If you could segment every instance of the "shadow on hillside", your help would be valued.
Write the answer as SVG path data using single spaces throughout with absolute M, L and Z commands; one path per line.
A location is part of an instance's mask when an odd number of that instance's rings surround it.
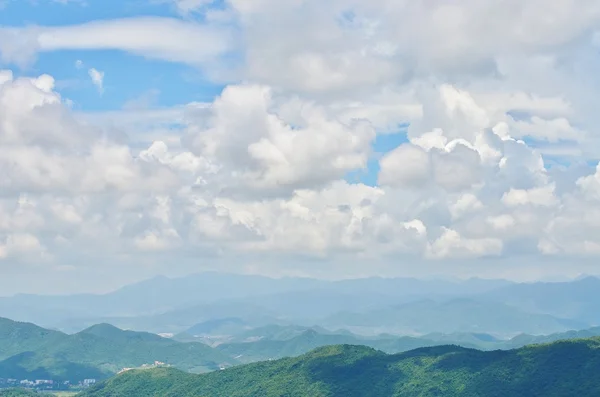
M 394 385 L 407 377 L 400 370 L 392 367 L 395 360 L 392 356 L 387 356 L 380 353 L 359 358 L 353 361 L 344 360 L 345 356 L 333 357 L 321 357 L 311 360 L 306 367 L 312 382 L 323 382 L 333 397 L 391 396 L 394 394 Z
M 465 395 L 497 397 L 512 395 L 543 396 L 569 396 L 577 389 L 579 395 L 600 395 L 600 380 L 597 375 L 600 370 L 600 350 L 591 349 L 586 344 L 565 342 L 548 346 L 537 347 L 516 351 L 495 351 L 483 353 L 469 350 L 446 355 L 436 364 L 436 369 L 442 371 L 468 371 L 473 375 L 465 390 Z
M 82 380 L 87 378 L 102 379 L 106 378 L 108 375 L 97 368 L 89 365 L 75 363 L 67 361 L 57 357 L 41 360 L 39 356 L 33 352 L 24 352 L 8 358 L 0 362 L 0 372 L 5 378 L 26 379 L 45 379 L 58 380 L 62 381 L 67 380 L 73 381 Z

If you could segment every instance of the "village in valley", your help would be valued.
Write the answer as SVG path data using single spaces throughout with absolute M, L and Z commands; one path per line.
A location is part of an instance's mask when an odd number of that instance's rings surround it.
M 90 378 L 77 381 L 71 381 L 67 380 L 59 381 L 48 379 L 32 379 L 0 378 L 0 389 L 17 388 L 22 388 L 40 391 L 78 391 L 86 389 L 96 384 L 99 380 Z M 166 367 L 170 367 L 170 365 L 157 360 L 150 364 L 144 364 L 138 367 L 129 367 L 121 369 L 118 373 L 121 373 L 132 370 L 139 370 Z

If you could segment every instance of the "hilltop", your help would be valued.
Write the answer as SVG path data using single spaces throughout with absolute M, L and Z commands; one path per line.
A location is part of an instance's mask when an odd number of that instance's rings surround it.
M 325 397 L 394 396 L 499 396 L 520 395 L 537 396 L 600 395 L 600 379 L 596 376 L 600 368 L 600 337 L 529 346 L 515 350 L 485 352 L 453 346 L 422 348 L 392 356 L 365 346 L 339 345 L 319 348 L 299 357 L 245 365 L 203 375 L 194 375 L 171 369 L 163 369 L 129 372 L 115 377 L 83 393 L 81 397 L 108 397 L 138 395 L 151 396 L 214 397 L 227 395 L 232 397 L 253 396 Z

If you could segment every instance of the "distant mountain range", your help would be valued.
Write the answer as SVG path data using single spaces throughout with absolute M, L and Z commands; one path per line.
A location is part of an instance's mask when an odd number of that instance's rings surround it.
M 420 335 L 433 332 L 449 333 L 456 332 L 470 332 L 491 333 L 503 336 L 513 336 L 519 333 L 527 333 L 540 334 L 558 332 L 573 329 L 585 328 L 588 324 L 574 320 L 560 319 L 547 314 L 535 313 L 529 313 L 516 307 L 502 303 L 471 298 L 458 298 L 446 301 L 438 302 L 431 300 L 422 300 L 359 313 L 353 312 L 338 313 L 323 320 L 321 324 L 327 327 L 352 327 L 349 329 L 372 329 L 399 334 Z
M 600 279 L 588 276 L 571 282 L 517 284 L 505 286 L 482 294 L 479 298 L 491 300 L 520 308 L 525 311 L 533 313 L 543 313 L 562 318 L 567 318 L 594 325 L 600 325 Z
M 226 318 L 240 318 L 247 329 L 271 325 L 286 325 L 319 326 L 329 329 L 345 328 L 359 334 L 372 335 L 383 333 L 417 336 L 432 333 L 485 333 L 504 338 L 524 333 L 541 335 L 600 325 L 600 279 L 588 277 L 569 282 L 517 284 L 502 280 L 473 279 L 462 281 L 422 280 L 407 278 L 375 278 L 335 281 L 294 278 L 278 279 L 256 276 L 205 273 L 176 279 L 160 277 L 126 287 L 112 293 L 103 295 L 49 296 L 21 295 L 0 299 L 0 316 L 30 322 L 69 333 L 77 332 L 99 323 L 109 323 L 124 329 L 149 332 L 178 334 L 199 323 L 208 323 Z
M 336 281 L 329 281 L 301 278 L 288 278 L 276 279 L 258 276 L 211 273 L 203 273 L 180 278 L 158 277 L 122 288 L 114 292 L 102 295 L 84 294 L 68 296 L 50 296 L 22 295 L 0 298 L 0 316 L 21 321 L 27 321 L 68 332 L 76 332 L 99 322 L 108 322 L 126 328 L 157 332 L 181 331 L 198 322 L 213 319 L 208 311 L 219 311 L 218 317 L 237 316 L 251 306 L 262 311 L 261 316 L 276 316 L 280 322 L 296 322 L 300 319 L 308 320 L 329 315 L 339 311 L 396 304 L 426 296 L 451 296 L 482 293 L 513 284 L 507 281 L 474 279 L 463 281 L 421 280 L 409 278 L 372 278 Z M 268 318 L 262 325 L 273 322 L 274 318 Z M 179 320 L 187 316 L 186 322 Z
M 517 350 L 485 352 L 453 346 L 423 348 L 392 356 L 364 346 L 339 345 L 319 348 L 299 357 L 246 365 L 202 375 L 193 375 L 170 369 L 131 371 L 115 377 L 83 393 L 82 397 L 142 396 L 215 397 L 225 396 L 234 397 L 256 396 L 269 397 L 310 397 L 321 396 L 342 397 L 433 396 L 490 397 L 521 396 L 600 396 L 600 379 L 597 375 L 600 370 L 600 337 L 526 347 Z

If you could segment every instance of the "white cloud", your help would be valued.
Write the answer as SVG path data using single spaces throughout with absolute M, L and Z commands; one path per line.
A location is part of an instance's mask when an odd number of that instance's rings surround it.
M 0 241 L 0 260 L 2 259 L 11 258 L 15 256 L 20 256 L 24 258 L 30 258 L 39 260 L 40 258 L 44 256 L 45 250 L 36 236 L 27 233 L 15 234 L 8 234 L 3 243 Z
M 468 213 L 472 213 L 483 208 L 483 204 L 481 202 L 474 194 L 470 193 L 465 193 L 449 206 L 450 213 L 454 219 L 457 219 Z
M 555 205 L 559 202 L 554 195 L 555 185 L 548 185 L 543 187 L 528 189 L 517 189 L 511 188 L 509 192 L 505 193 L 502 198 L 502 201 L 509 207 L 513 206 L 530 204 L 538 206 L 550 207 Z
M 27 63 L 39 52 L 66 50 L 120 50 L 150 58 L 187 63 L 200 66 L 211 62 L 231 49 L 233 44 L 227 31 L 218 27 L 173 19 L 156 17 L 132 17 L 132 18 L 97 21 L 76 25 L 49 27 L 27 27 L 23 28 L 5 27 L 0 29 L 0 52 L 5 62 Z
M 580 40 L 589 39 L 594 28 L 599 26 L 600 12 L 596 3 L 590 0 L 570 1 L 555 0 L 549 3 L 540 0 L 520 1 L 490 1 L 483 4 L 474 0 L 453 4 L 436 1 L 424 3 L 401 1 L 375 0 L 367 3 L 353 0 L 335 0 L 324 3 L 314 0 L 281 3 L 275 0 L 253 1 L 233 0 L 229 2 L 238 17 L 247 39 L 247 75 L 252 78 L 297 90 L 319 91 L 335 89 L 348 94 L 352 89 L 370 87 L 415 75 L 432 74 L 438 77 L 491 74 L 503 58 L 552 53 Z M 274 19 L 281 22 L 276 24 L 268 23 Z
M 380 162 L 381 170 L 379 174 L 379 183 L 383 185 L 388 185 L 393 186 L 398 185 L 420 187 L 425 185 L 431 179 L 431 167 L 430 158 L 428 152 L 420 148 L 410 144 L 406 144 L 400 146 L 384 156 Z
M 370 143 L 375 137 L 375 132 L 369 124 L 357 121 L 350 124 L 345 124 L 329 117 L 325 109 L 310 103 L 303 103 L 293 113 L 284 101 L 280 106 L 286 109 L 285 116 L 273 99 L 271 90 L 267 87 L 250 85 L 228 86 L 214 104 L 206 125 L 191 127 L 188 133 L 190 147 L 195 154 L 221 164 L 223 170 L 216 176 L 226 189 L 258 191 L 266 194 L 322 185 L 343 177 L 346 172 L 366 167 Z M 285 120 L 283 116 L 294 121 Z
M 389 254 L 435 259 L 493 256 L 501 255 L 515 238 L 532 238 L 533 250 L 558 253 L 574 249 L 554 225 L 587 200 L 594 200 L 594 174 L 571 182 L 578 194 L 557 192 L 556 186 L 538 154 L 522 142 L 510 138 L 510 128 L 501 137 L 488 130 L 450 138 L 442 128 L 420 134 L 414 131 L 409 141 L 381 158 L 380 188 L 342 182 L 345 172 L 365 167 L 375 133 L 367 120 L 342 122 L 334 117 L 340 109 L 276 94 L 268 87 L 244 84 L 230 86 L 210 105 L 192 106 L 180 115 L 186 130 L 182 145 L 173 147 L 157 140 L 135 155 L 129 147 L 95 133 L 94 128 L 66 109 L 60 96 L 54 92 L 51 76 L 15 80 L 6 72 L 0 88 L 0 113 L 5 114 L 0 130 L 0 138 L 5 144 L 2 185 L 5 222 L 0 225 L 5 241 L 16 231 L 34 236 L 48 254 L 60 253 L 66 245 L 96 249 L 100 240 L 105 254 L 127 252 L 175 252 L 181 249 L 208 252 L 251 253 L 263 255 L 311 255 L 329 259 L 352 254 L 373 260 Z M 454 101 L 440 108 L 445 117 L 463 117 Z M 493 120 L 485 110 L 486 114 L 466 122 L 481 125 L 478 120 Z M 473 99 L 467 109 L 485 109 Z M 178 113 L 165 113 L 166 121 Z M 8 242 L 2 250 L 8 258 Z M 22 251 L 11 248 L 13 257 Z
M 466 258 L 472 257 L 493 256 L 499 255 L 502 252 L 503 244 L 501 240 L 492 238 L 465 238 L 453 229 L 444 229 L 443 234 L 428 247 L 427 255 L 432 258 L 439 259 L 451 257 Z
M 92 82 L 97 89 L 100 94 L 104 94 L 104 79 L 105 73 L 97 70 L 98 69 L 92 68 L 88 70 L 88 73 L 92 81 Z
M 311 256 L 321 258 L 307 273 L 335 262 L 344 264 L 349 273 L 368 264 L 389 264 L 382 272 L 428 269 L 441 259 L 460 258 L 461 262 L 495 255 L 509 262 L 517 255 L 597 256 L 600 230 L 600 169 L 576 158 L 598 161 L 600 138 L 597 132 L 598 61 L 594 31 L 600 31 L 600 7 L 596 0 L 465 1 L 460 3 L 375 0 L 230 1 L 213 8 L 208 0 L 168 0 L 186 19 L 135 17 L 64 26 L 5 27 L 0 30 L 0 50 L 3 61 L 27 64 L 37 53 L 64 50 L 118 50 L 137 55 L 200 67 L 210 79 L 233 81 L 213 101 L 159 108 L 154 90 L 120 110 L 90 114 L 73 113 L 56 90 L 52 76 L 15 79 L 11 72 L 0 72 L 0 251 L 6 262 L 26 256 L 17 246 L 35 248 L 35 240 L 50 259 L 103 255 L 107 262 L 144 262 L 166 257 L 225 257 L 228 264 L 252 258 L 286 264 Z M 344 181 L 350 173 L 374 173 L 378 161 L 377 187 Z M 388 135 L 407 129 L 407 141 L 394 147 L 382 147 Z M 101 91 L 104 77 L 98 70 L 89 76 Z

